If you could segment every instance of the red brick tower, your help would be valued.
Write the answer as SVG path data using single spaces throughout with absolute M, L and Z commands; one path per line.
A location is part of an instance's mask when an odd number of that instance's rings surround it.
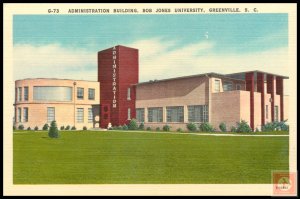
M 107 128 L 108 123 L 110 123 L 114 126 L 117 126 L 127 124 L 129 120 L 136 117 L 135 104 L 136 96 L 135 89 L 134 85 L 138 83 L 138 50 L 136 49 L 118 45 L 114 47 L 98 52 L 98 80 L 100 83 L 100 103 L 101 107 L 100 114 L 100 127 Z

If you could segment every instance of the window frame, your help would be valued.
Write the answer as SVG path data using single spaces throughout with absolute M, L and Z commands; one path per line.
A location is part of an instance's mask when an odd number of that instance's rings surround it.
M 47 107 L 47 123 L 52 123 L 50 122 L 55 121 L 55 107 Z M 49 110 L 53 110 L 53 117 L 54 119 L 50 121 L 49 118 L 52 117 L 49 113 Z
M 77 87 L 77 93 L 76 91 L 77 100 L 84 100 L 84 88 L 80 87 Z M 79 90 L 82 90 L 82 95 L 83 96 L 79 95 L 80 94 Z M 81 99 L 81 97 L 82 97 L 82 98 Z
M 214 82 L 214 92 L 221 92 L 221 80 L 219 79 L 215 79 Z M 216 82 L 220 83 L 219 84 L 218 87 L 216 86 Z M 216 89 L 217 87 L 218 89 L 219 90 Z
M 84 123 L 84 108 L 77 108 L 76 111 L 76 123 Z M 82 110 L 82 118 L 81 116 L 81 115 L 78 114 L 80 113 L 79 110 Z M 81 119 L 83 120 L 79 120 L 79 119 L 83 118 Z M 80 118 L 78 117 L 80 116 Z
M 166 118 L 167 116 L 166 121 L 169 123 L 183 123 L 184 121 L 184 106 L 167 106 L 166 109 Z M 174 115 L 176 120 L 177 118 L 178 120 L 173 121 L 174 117 L 173 119 Z M 175 113 L 171 111 L 176 111 Z
M 95 89 L 93 88 L 88 88 L 88 100 L 95 100 Z M 94 91 L 92 92 L 93 94 L 93 98 L 89 97 L 91 96 L 90 93 L 91 95 L 91 91 Z

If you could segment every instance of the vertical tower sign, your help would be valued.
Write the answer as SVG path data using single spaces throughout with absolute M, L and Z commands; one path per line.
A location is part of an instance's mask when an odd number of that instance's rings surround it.
M 114 126 L 124 125 L 128 123 L 130 119 L 135 118 L 135 100 L 136 98 L 134 85 L 138 83 L 138 50 L 136 49 L 123 46 L 114 46 L 114 47 L 98 52 L 98 80 L 100 83 L 100 103 L 101 107 L 100 118 L 100 126 L 105 129 L 110 122 Z

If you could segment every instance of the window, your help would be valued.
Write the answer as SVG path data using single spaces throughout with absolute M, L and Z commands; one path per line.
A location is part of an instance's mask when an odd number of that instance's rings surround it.
M 82 88 L 78 87 L 77 90 L 77 99 L 81 99 L 79 100 L 84 99 L 84 88 Z
M 278 114 L 279 116 L 278 107 L 278 106 L 276 106 L 274 107 L 275 111 L 274 109 L 275 116 L 274 119 L 277 123 L 279 120 Z
M 33 89 L 33 100 L 38 101 L 72 101 L 72 87 L 68 87 L 50 86 L 34 86 Z
M 28 108 L 26 107 L 27 108 L 23 108 L 23 122 L 28 122 Z
M 47 122 L 50 123 L 55 120 L 55 108 L 53 107 L 48 107 L 47 110 Z
M 22 87 L 18 87 L 18 93 L 17 91 L 18 95 L 17 93 L 18 98 L 17 96 L 17 101 L 22 101 Z
M 215 92 L 220 92 L 220 80 L 215 80 Z
M 27 101 L 28 101 L 28 87 L 24 87 L 24 100 Z
M 18 122 L 22 122 L 21 119 L 22 117 L 21 112 L 21 108 L 18 108 Z
M 93 113 L 92 108 L 88 108 L 88 121 L 89 123 L 93 123 Z
M 195 105 L 191 106 L 188 106 L 188 121 L 191 122 L 200 122 L 200 123 L 204 122 L 208 122 L 208 106 L 206 105 Z
M 241 85 L 239 84 L 236 85 L 236 90 L 241 90 Z
M 176 106 L 172 107 L 167 107 L 167 122 L 183 122 L 184 120 L 183 106 Z
M 77 123 L 83 123 L 84 121 L 84 109 L 82 108 L 77 108 Z
M 144 108 L 139 108 L 137 109 L 136 110 L 136 117 L 138 122 L 144 122 L 144 111 L 145 113 Z
M 131 118 L 131 110 L 132 109 L 128 108 L 128 120 L 132 119 Z
M 148 122 L 163 122 L 163 110 L 160 106 L 159 108 L 148 108 Z
M 129 87 L 127 90 L 127 100 L 131 100 L 131 95 L 130 92 L 131 94 L 131 89 Z
M 95 89 L 93 89 L 89 88 L 88 91 L 88 99 L 91 100 L 95 100 Z
M 223 87 L 223 91 L 231 91 L 233 87 L 233 86 L 232 82 L 226 81 L 224 81 Z
M 266 119 L 268 119 L 268 114 L 269 116 L 268 111 L 268 105 L 266 105 Z

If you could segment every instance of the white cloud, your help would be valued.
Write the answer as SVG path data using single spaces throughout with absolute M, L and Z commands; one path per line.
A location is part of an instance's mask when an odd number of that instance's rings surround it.
M 58 44 L 52 44 L 41 46 L 35 46 L 27 44 L 20 44 L 14 46 L 13 56 L 14 58 L 14 79 L 31 78 L 41 77 L 56 78 L 84 79 L 97 80 L 97 52 L 90 52 L 84 49 L 69 48 L 65 48 Z M 91 66 L 96 66 L 91 70 Z M 91 73 L 93 69 L 94 73 Z

